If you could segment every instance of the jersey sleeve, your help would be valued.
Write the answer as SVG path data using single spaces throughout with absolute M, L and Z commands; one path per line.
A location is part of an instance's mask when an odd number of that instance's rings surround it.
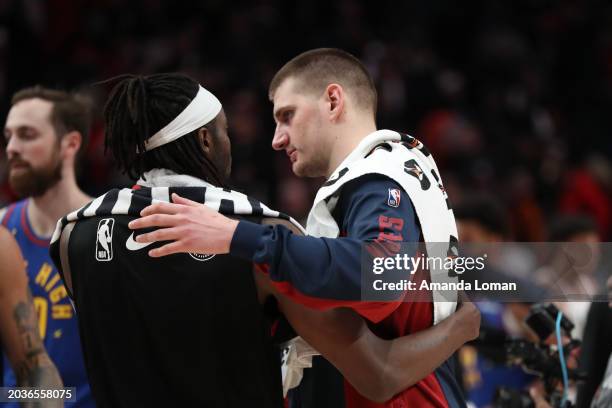
M 369 177 L 348 182 L 342 190 L 336 213 L 336 218 L 344 236 L 337 238 L 320 238 L 308 236 L 299 236 L 282 226 L 265 226 L 243 221 L 239 223 L 231 243 L 230 254 L 253 260 L 263 272 L 268 273 L 273 283 L 280 292 L 307 306 L 320 309 L 339 307 L 350 307 L 371 321 L 380 321 L 399 306 L 400 298 L 390 302 L 371 302 L 361 301 L 362 295 L 362 246 L 369 242 L 380 241 L 417 242 L 420 237 L 420 231 L 412 204 L 407 195 L 396 182 L 383 176 Z

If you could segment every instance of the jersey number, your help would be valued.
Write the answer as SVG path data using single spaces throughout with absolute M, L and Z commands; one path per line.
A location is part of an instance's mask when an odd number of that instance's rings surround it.
M 381 215 L 379 217 L 379 226 L 380 232 L 377 240 L 398 241 L 402 241 L 401 229 L 403 228 L 404 220 L 400 218 L 389 217 Z M 397 232 L 384 232 L 385 229 L 389 230 L 399 231 Z
M 47 325 L 48 307 L 48 302 L 45 298 L 41 297 L 34 297 L 34 305 L 36 312 L 38 316 L 40 338 L 44 340 L 46 332 Z

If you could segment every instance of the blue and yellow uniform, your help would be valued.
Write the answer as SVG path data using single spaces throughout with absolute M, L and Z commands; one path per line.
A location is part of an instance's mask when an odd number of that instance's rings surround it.
M 512 366 L 490 359 L 486 353 L 471 345 L 466 345 L 459 352 L 460 359 L 463 369 L 464 382 L 468 399 L 475 407 L 482 408 L 492 406 L 497 389 L 503 386 L 510 389 L 519 390 L 524 389 L 537 378 L 533 375 L 527 374 L 522 368 L 516 365 Z M 503 319 L 504 312 L 507 307 L 506 304 L 488 301 L 477 303 L 482 317 L 482 328 L 488 328 L 506 334 Z M 503 353 L 503 346 L 499 344 L 499 353 Z
M 49 255 L 49 239 L 37 236 L 31 227 L 27 213 L 28 199 L 14 203 L 8 207 L 2 218 L 2 225 L 12 232 L 19 245 L 26 263 L 26 268 L 35 307 L 38 315 L 40 334 L 49 355 L 59 370 L 65 387 L 76 387 L 76 403 L 66 403 L 66 406 L 81 407 L 96 407 L 91 395 L 84 364 L 76 316 L 61 278 Z M 8 387 L 16 385 L 16 380 L 5 355 L 4 357 L 4 385 Z

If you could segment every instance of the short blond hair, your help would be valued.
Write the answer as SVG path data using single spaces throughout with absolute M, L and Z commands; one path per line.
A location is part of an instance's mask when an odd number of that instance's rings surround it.
M 271 101 L 276 91 L 287 79 L 292 78 L 296 79 L 297 91 L 320 95 L 330 83 L 337 83 L 353 96 L 357 105 L 363 109 L 372 111 L 375 116 L 377 103 L 377 94 L 373 80 L 363 63 L 346 51 L 334 48 L 320 48 L 307 51 L 295 57 L 284 65 L 274 76 L 269 87 L 269 97 Z

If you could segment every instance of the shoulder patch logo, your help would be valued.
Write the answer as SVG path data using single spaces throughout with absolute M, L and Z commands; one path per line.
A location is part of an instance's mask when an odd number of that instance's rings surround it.
M 189 253 L 190 256 L 194 259 L 202 262 L 207 261 L 211 259 L 216 255 L 214 254 L 205 254 L 193 253 Z
M 388 199 L 387 203 L 390 207 L 394 207 L 395 208 L 399 207 L 401 199 L 401 191 L 398 189 L 393 189 L 389 188 L 388 191 Z
M 113 258 L 113 253 L 112 240 L 114 224 L 114 218 L 106 218 L 99 221 L 97 230 L 96 245 L 96 251 L 95 255 L 97 261 L 111 261 Z

